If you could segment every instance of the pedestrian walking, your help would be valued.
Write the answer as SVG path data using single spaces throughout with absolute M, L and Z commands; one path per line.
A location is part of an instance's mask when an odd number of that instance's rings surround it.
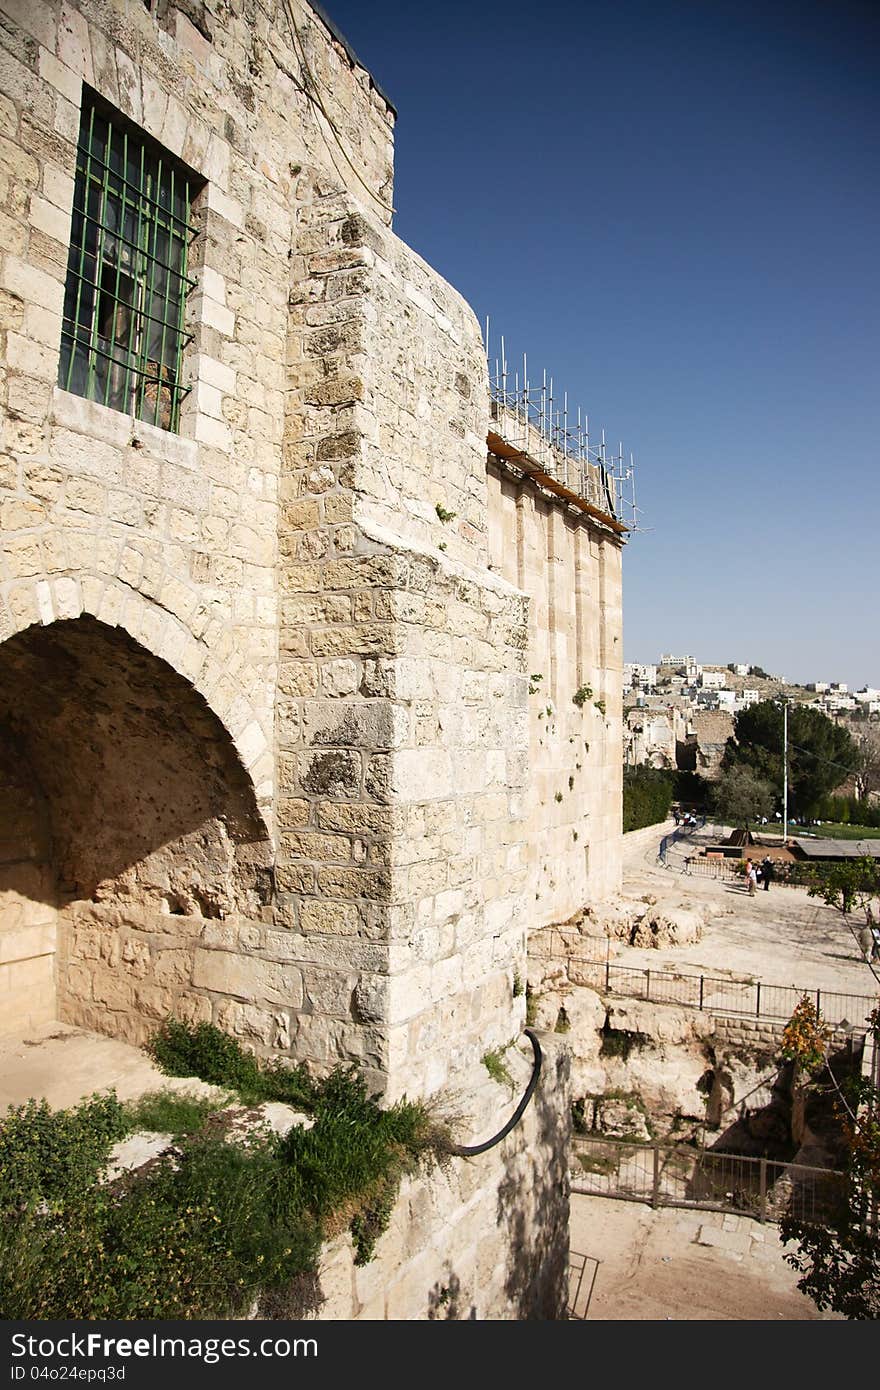
M 756 869 L 750 858 L 745 861 L 745 873 L 747 889 L 750 896 L 755 896 L 757 885 L 757 874 Z
M 769 891 L 770 886 L 774 873 L 774 868 L 773 861 L 766 855 L 761 866 L 762 880 L 764 891 Z

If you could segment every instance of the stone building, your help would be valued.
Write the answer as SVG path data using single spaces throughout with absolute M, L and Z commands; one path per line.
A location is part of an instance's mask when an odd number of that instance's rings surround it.
M 0 455 L 0 1018 L 7 1033 L 58 1017 L 139 1044 L 166 1015 L 214 1021 L 263 1054 L 288 1055 L 323 1067 L 355 1061 L 388 1096 L 471 1090 L 485 1050 L 510 1043 L 524 1024 L 525 934 L 620 883 L 621 525 L 565 488 L 553 488 L 492 430 L 484 348 L 471 308 L 391 231 L 394 109 L 322 13 L 299 0 L 0 0 L 2 451 Z
M 728 741 L 733 736 L 734 724 L 733 715 L 723 710 L 694 711 L 688 716 L 686 734 L 676 743 L 676 763 L 680 769 L 693 771 L 714 782 L 719 776 Z

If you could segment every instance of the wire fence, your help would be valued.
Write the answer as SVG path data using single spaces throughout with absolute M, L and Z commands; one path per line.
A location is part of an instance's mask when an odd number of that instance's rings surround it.
M 592 1135 L 572 1138 L 572 1191 L 583 1194 L 649 1203 L 654 1207 L 666 1206 L 712 1210 L 746 1215 L 763 1222 L 775 1222 L 786 1216 L 815 1224 L 828 1224 L 839 1209 L 844 1192 L 845 1175 L 837 1171 L 777 1160 L 660 1143 L 638 1143 Z

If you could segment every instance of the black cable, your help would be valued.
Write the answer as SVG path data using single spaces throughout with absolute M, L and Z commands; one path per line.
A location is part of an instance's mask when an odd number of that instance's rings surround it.
M 483 1143 L 473 1146 L 451 1146 L 451 1152 L 457 1156 L 476 1156 L 489 1150 L 498 1144 L 507 1136 L 520 1120 L 530 1101 L 537 1085 L 542 1065 L 542 1051 L 535 1033 L 527 1027 L 524 1031 L 533 1048 L 534 1060 L 532 1074 L 524 1094 L 509 1120 L 497 1134 Z

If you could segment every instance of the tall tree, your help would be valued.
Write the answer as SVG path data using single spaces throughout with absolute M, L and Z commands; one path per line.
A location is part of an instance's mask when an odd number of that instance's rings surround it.
M 717 818 L 727 824 L 746 829 L 763 815 L 770 815 L 774 804 L 774 788 L 771 783 L 763 779 L 748 765 L 730 767 L 721 773 L 714 789 L 713 808 Z
M 850 734 L 819 711 L 807 705 L 790 705 L 788 717 L 789 805 L 792 812 L 801 815 L 809 813 L 820 798 L 831 792 L 852 774 L 858 764 L 858 751 Z M 723 767 L 748 766 L 763 780 L 771 782 L 781 795 L 783 783 L 784 720 L 782 706 L 771 699 L 754 704 L 735 716 L 733 738 L 728 741 Z
M 803 1215 L 787 1214 L 779 1224 L 782 1244 L 795 1246 L 784 1258 L 799 1274 L 798 1286 L 821 1309 L 830 1309 L 854 1320 L 880 1320 L 880 1230 L 877 1225 L 880 1202 L 880 1094 L 872 1078 L 853 1078 L 839 1090 L 836 1110 L 846 1149 L 843 1181 L 830 1203 L 824 1220 L 809 1220 Z M 880 1046 L 880 1009 L 874 1009 L 867 1020 L 875 1048 Z M 826 1039 L 817 1033 L 813 1053 L 824 1050 Z M 802 1044 L 806 1023 L 801 1019 Z M 785 1032 L 791 1033 L 794 1018 Z

